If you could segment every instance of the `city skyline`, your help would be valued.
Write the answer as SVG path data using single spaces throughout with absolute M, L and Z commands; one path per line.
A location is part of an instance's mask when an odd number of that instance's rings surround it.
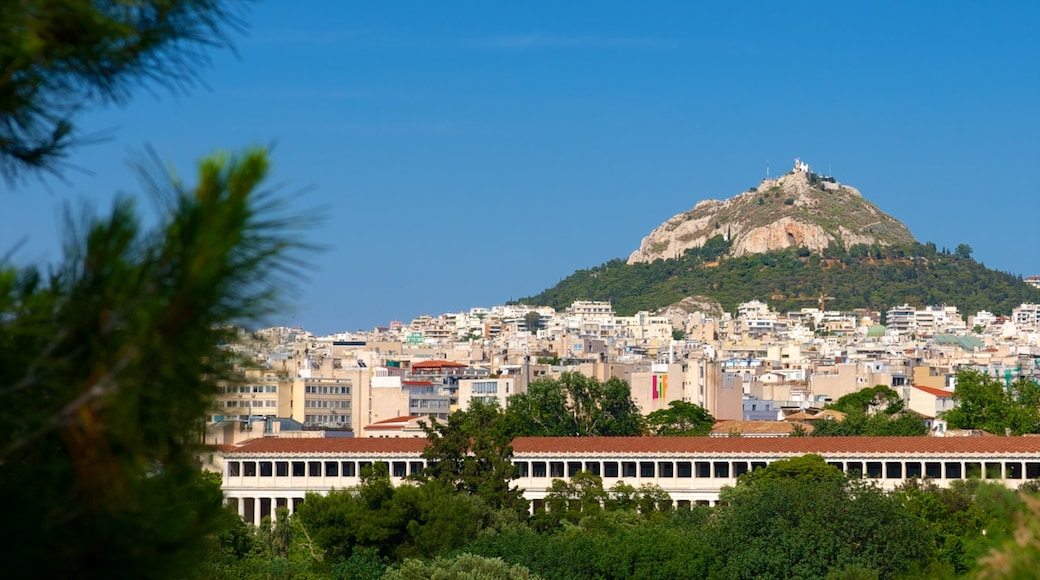
M 904 222 L 919 241 L 952 248 L 965 242 L 986 266 L 1024 276 L 1040 274 L 1040 245 L 1029 212 L 1039 193 L 1033 173 L 1040 162 L 1040 46 L 1031 38 L 1040 7 L 1020 1 L 990 11 L 963 3 L 709 7 L 657 2 L 633 10 L 623 3 L 602 3 L 595 11 L 551 2 L 516 6 L 316 3 L 306 12 L 273 3 L 252 5 L 244 16 L 250 33 L 232 39 L 237 53 L 215 52 L 199 86 L 178 97 L 138 89 L 127 107 L 95 111 L 82 117 L 84 133 L 111 139 L 74 150 L 62 178 L 32 179 L 10 186 L 0 218 L 0 253 L 20 265 L 56 261 L 62 241 L 60 206 L 87 200 L 102 213 L 116 191 L 140 192 L 127 163 L 149 145 L 191 183 L 193 162 L 216 149 L 240 149 L 252 143 L 274 143 L 274 179 L 296 212 L 322 207 L 328 219 L 307 238 L 325 250 L 305 257 L 304 278 L 289 297 L 296 310 L 265 324 L 304 327 L 319 334 L 366 329 L 398 320 L 487 306 L 538 293 L 575 271 L 628 255 L 653 228 L 704 199 L 732 197 L 766 177 L 788 171 L 796 157 L 854 187 L 883 211 Z

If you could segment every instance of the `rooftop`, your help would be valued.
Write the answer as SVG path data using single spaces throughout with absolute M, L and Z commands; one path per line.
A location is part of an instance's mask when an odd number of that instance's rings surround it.
M 775 437 L 578 437 L 548 438 L 525 437 L 514 439 L 513 444 L 515 454 L 668 454 L 736 454 L 741 453 L 790 455 L 815 453 L 820 454 L 851 453 L 910 454 L 957 453 L 974 454 L 1027 453 L 1040 455 L 1040 437 Z M 264 438 L 247 441 L 228 452 L 228 456 L 261 454 L 320 453 L 419 454 L 427 445 L 426 438 L 323 438 L 301 439 Z

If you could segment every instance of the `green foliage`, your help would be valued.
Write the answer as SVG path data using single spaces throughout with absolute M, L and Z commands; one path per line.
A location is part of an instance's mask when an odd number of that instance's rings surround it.
M 897 499 L 875 487 L 828 474 L 820 465 L 810 465 L 807 469 L 799 468 L 793 474 L 741 483 L 726 495 L 708 535 L 713 551 L 712 578 L 821 578 L 833 573 L 839 576 L 853 567 L 875 572 L 879 578 L 893 578 L 919 564 L 933 560 L 935 551 L 924 523 L 903 510 Z M 814 459 L 802 461 L 807 464 L 820 463 Z
M 992 548 L 1001 544 L 1013 537 L 1017 521 L 1029 515 L 1024 497 L 1001 485 L 974 479 L 954 481 L 948 488 L 941 488 L 930 482 L 910 481 L 896 493 L 906 511 L 926 522 L 934 539 L 939 562 L 960 576 L 978 566 L 979 558 Z
M 715 422 L 714 417 L 703 408 L 695 404 L 677 400 L 669 403 L 668 407 L 650 413 L 646 418 L 646 423 L 650 433 L 659 436 L 701 436 L 709 434 Z
M 220 487 L 202 476 L 196 465 L 198 419 L 205 415 L 218 382 L 233 380 L 230 355 L 218 347 L 232 337 L 231 323 L 256 319 L 271 312 L 292 251 L 301 246 L 293 240 L 297 223 L 278 216 L 278 204 L 261 188 L 269 170 L 266 152 L 258 148 L 237 156 L 217 155 L 201 163 L 198 186 L 188 187 L 174 179 L 151 176 L 148 184 L 162 212 L 152 230 L 144 229 L 131 201 L 120 197 L 107 217 L 91 219 L 81 226 L 72 220 L 63 263 L 46 277 L 34 269 L 0 269 L 0 397 L 0 490 L 12 503 L 9 516 L 23 523 L 7 529 L 0 541 L 23 547 L 10 555 L 8 565 L 50 576 L 170 576 L 190 566 L 208 537 L 223 522 Z
M 1040 290 L 1026 285 L 1019 276 L 988 269 L 974 260 L 936 252 L 933 246 L 914 243 L 881 247 L 852 246 L 849 250 L 836 246 L 827 249 L 822 257 L 799 248 L 782 251 L 736 257 L 728 255 L 729 243 L 718 236 L 701 248 L 690 250 L 679 258 L 630 265 L 617 258 L 594 268 L 576 272 L 538 295 L 520 299 L 521 303 L 566 308 L 575 300 L 606 300 L 611 302 L 619 315 L 631 315 L 641 310 L 654 310 L 677 302 L 686 296 L 701 295 L 718 300 L 726 311 L 733 312 L 740 303 L 755 299 L 768 301 L 771 307 L 780 311 L 798 310 L 806 305 L 807 299 L 825 294 L 836 297 L 828 306 L 840 310 L 867 308 L 884 312 L 890 307 L 906 302 L 918 307 L 930 304 L 954 304 L 963 312 L 986 310 L 999 314 L 1009 314 L 1019 303 L 1040 303 Z M 720 247 L 726 247 L 727 251 L 716 255 Z
M 510 565 L 499 558 L 489 558 L 468 554 L 462 554 L 451 559 L 439 558 L 432 561 L 424 561 L 411 559 L 404 562 L 400 567 L 388 570 L 383 577 L 384 580 L 537 580 L 541 577 L 530 572 L 526 567 L 516 564 Z
M 1020 514 L 1017 519 L 1013 538 L 1006 538 L 980 561 L 975 577 L 980 580 L 1030 580 L 1036 577 L 1037 564 L 1040 560 L 1040 499 L 1033 497 L 1023 497 L 1027 510 Z
M 363 475 L 363 483 L 355 490 L 332 490 L 328 495 L 308 494 L 295 515 L 325 560 L 332 561 L 352 558 L 359 549 L 376 551 L 380 557 L 395 561 L 420 557 L 429 558 L 468 542 L 487 521 L 488 509 L 480 499 L 469 495 L 456 493 L 454 489 L 438 481 L 431 481 L 420 486 L 404 485 L 395 488 L 390 481 L 385 464 L 377 464 Z
M 536 311 L 531 311 L 524 315 L 525 326 L 530 332 L 534 333 L 542 327 L 541 315 Z
M 143 85 L 157 85 L 178 92 L 191 84 L 206 61 L 203 49 L 227 44 L 225 29 L 240 27 L 232 2 L 221 0 L 135 0 L 114 3 L 89 0 L 30 0 L 5 3 L 0 13 L 0 61 L 4 66 L 0 79 L 0 173 L 10 179 L 23 170 L 55 170 L 71 145 L 82 139 L 76 135 L 73 118 L 87 106 L 127 102 L 132 88 Z
M 843 396 L 833 403 L 826 405 L 826 409 L 832 409 L 848 414 L 873 414 L 882 410 L 888 414 L 900 409 L 891 407 L 899 405 L 901 409 L 902 398 L 899 393 L 884 385 L 879 384 L 874 387 L 863 389 Z
M 844 420 L 839 421 L 830 419 L 817 421 L 813 423 L 814 429 L 811 435 L 815 437 L 836 436 L 924 436 L 928 434 L 928 429 L 923 419 L 914 412 L 904 412 L 889 416 L 880 412 L 872 415 L 868 415 L 861 411 L 854 411 L 847 414 Z
M 422 424 L 430 444 L 422 451 L 428 465 L 420 479 L 424 482 L 438 482 L 458 491 L 478 496 L 494 509 L 510 509 L 526 515 L 529 503 L 522 498 L 522 491 L 509 483 L 517 475 L 512 460 L 513 450 L 511 444 L 514 435 L 507 429 L 506 417 L 497 405 L 473 402 L 468 410 L 456 410 L 443 425 L 433 417 L 430 424 Z
M 1040 433 L 1040 386 L 1023 379 L 1013 382 L 1007 388 L 997 379 L 973 370 L 962 370 L 957 373 L 956 387 L 953 397 L 958 405 L 942 414 L 950 429 L 979 429 L 1002 436 L 1008 429 L 1013 436 L 1029 433 Z
M 822 456 L 815 454 L 806 455 L 774 461 L 764 467 L 742 474 L 738 479 L 739 483 L 745 486 L 767 485 L 774 482 L 788 480 L 818 482 L 831 482 L 845 479 L 841 470 L 827 463 Z
M 507 430 L 512 436 L 635 436 L 641 434 L 643 429 L 643 418 L 632 399 L 629 385 L 620 378 L 612 377 L 605 382 L 574 372 L 564 372 L 559 379 L 544 378 L 532 382 L 528 387 L 528 391 L 511 396 L 506 410 Z

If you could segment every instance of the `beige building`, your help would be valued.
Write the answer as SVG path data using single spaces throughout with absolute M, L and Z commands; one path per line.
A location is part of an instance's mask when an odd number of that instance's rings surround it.
M 940 416 L 940 414 L 955 407 L 955 402 L 950 391 L 924 386 L 915 385 L 910 390 L 910 394 L 907 407 L 911 410 L 929 419 L 934 419 Z

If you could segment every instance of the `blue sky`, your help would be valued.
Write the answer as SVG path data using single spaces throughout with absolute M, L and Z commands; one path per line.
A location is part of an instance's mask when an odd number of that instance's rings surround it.
M 882 2 L 861 3 L 529 2 L 328 2 L 261 2 L 247 10 L 248 34 L 235 40 L 236 52 L 212 51 L 212 65 L 199 73 L 205 84 L 181 96 L 141 89 L 127 107 L 95 110 L 80 119 L 85 133 L 106 133 L 111 140 L 74 150 L 65 179 L 26 182 L 4 197 L 0 218 L 0 251 L 19 263 L 54 260 L 59 256 L 61 207 L 85 199 L 104 209 L 115 191 L 139 191 L 127 162 L 150 145 L 189 179 L 195 160 L 217 149 L 234 149 L 255 143 L 276 143 L 274 180 L 297 211 L 324 205 L 325 222 L 307 235 L 326 250 L 307 255 L 305 277 L 289 297 L 297 308 L 266 323 L 302 326 L 317 333 L 367 329 L 396 320 L 496 304 L 540 292 L 574 271 L 628 255 L 659 223 L 707 198 L 725 199 L 759 183 L 769 161 L 773 174 L 789 170 L 795 156 L 861 190 L 864 196 L 907 225 L 918 239 L 949 247 L 966 242 L 985 265 L 1019 275 L 1040 274 L 1040 39 L 1040 3 Z

